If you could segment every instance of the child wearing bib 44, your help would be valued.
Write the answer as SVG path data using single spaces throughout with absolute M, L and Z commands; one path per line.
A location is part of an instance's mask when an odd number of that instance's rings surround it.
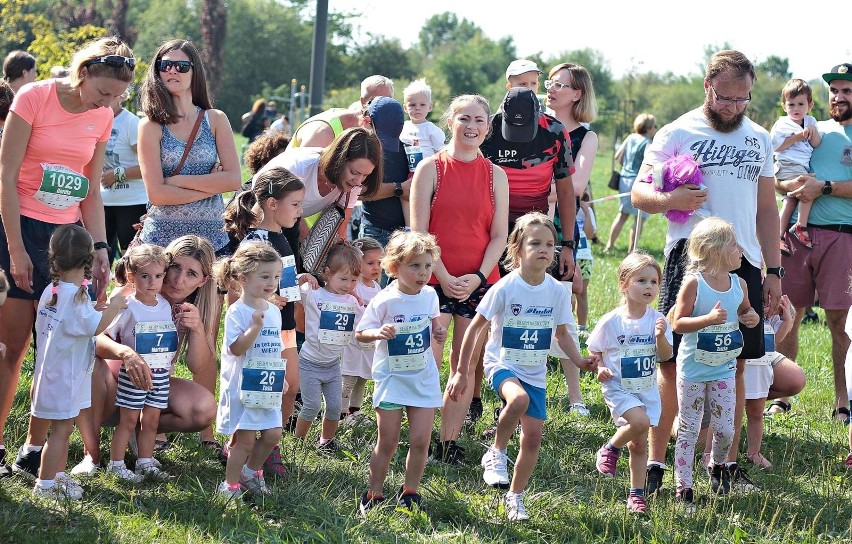
M 361 251 L 344 242 L 333 247 L 329 252 L 321 274 L 326 284 L 315 290 L 307 284 L 301 286 L 301 303 L 305 310 L 305 341 L 299 354 L 300 387 L 303 404 L 296 424 L 295 437 L 304 439 L 320 410 L 324 398 L 325 410 L 320 438 L 317 447 L 319 451 L 333 453 L 338 449 L 334 439 L 340 420 L 342 396 L 341 354 L 353 336 L 358 300 L 352 295 L 361 273 Z
M 178 334 L 172 318 L 171 306 L 160 294 L 168 262 L 164 248 L 149 244 L 142 244 L 132 248 L 115 264 L 116 283 L 120 286 L 132 285 L 135 291 L 127 298 L 127 307 L 105 331 L 112 338 L 136 351 L 144 360 L 150 370 L 151 388 L 147 389 L 140 384 L 135 384 L 122 365 L 118 375 L 116 401 L 120 414 L 120 420 L 114 434 L 110 449 L 110 460 L 107 470 L 125 481 L 140 482 L 145 475 L 157 478 L 167 477 L 153 457 L 158 424 L 161 410 L 167 408 L 169 395 L 169 377 L 173 359 L 178 349 Z M 137 425 L 141 425 L 139 434 L 136 438 L 138 451 L 135 473 L 126 467 L 124 459 L 128 441 L 135 435 Z
M 596 453 L 596 468 L 600 473 L 612 477 L 616 475 L 617 463 L 624 445 L 629 447 L 630 485 L 627 506 L 632 513 L 646 513 L 645 492 L 648 429 L 658 424 L 661 408 L 656 372 L 657 360 L 667 361 L 672 355 L 672 332 L 664 316 L 650 306 L 659 292 L 661 280 L 661 268 L 652 256 L 634 251 L 622 261 L 617 272 L 622 299 L 620 306 L 601 317 L 589 338 L 588 347 L 590 352 L 602 358 L 602 364 L 598 370 L 598 379 L 602 383 L 603 395 L 618 429 L 609 441 Z
M 503 264 L 511 272 L 495 284 L 486 294 L 476 310 L 476 315 L 464 335 L 458 372 L 448 384 L 448 395 L 454 400 L 463 394 L 468 384 L 477 336 L 490 324 L 490 334 L 485 348 L 484 370 L 494 390 L 506 403 L 500 414 L 493 446 L 488 448 L 481 461 L 484 470 L 483 479 L 491 486 L 510 489 L 505 498 L 508 520 L 521 521 L 530 519 L 523 501 L 524 491 L 537 461 L 546 413 L 545 380 L 547 358 L 554 330 L 559 347 L 577 367 L 593 370 L 597 368 L 596 357 L 581 358 L 578 346 L 571 336 L 567 325 L 573 321 L 569 291 L 546 272 L 554 259 L 556 230 L 552 222 L 542 213 L 529 213 L 518 219 L 508 239 L 507 256 Z M 507 469 L 507 445 L 519 422 L 521 426 L 520 449 L 511 483 Z
M 286 361 L 282 358 L 281 327 L 281 311 L 268 300 L 278 291 L 282 270 L 281 256 L 268 244 L 260 242 L 241 244 L 232 257 L 218 261 L 214 270 L 216 280 L 221 289 L 235 279 L 240 284 L 241 296 L 226 312 L 223 339 L 220 378 L 220 396 L 216 424 L 218 432 L 233 436 L 227 461 L 225 479 L 217 489 L 226 498 L 238 498 L 245 492 L 255 496 L 268 494 L 262 468 L 264 461 L 278 443 L 282 434 L 281 401 L 287 387 L 285 376 Z
M 710 427 L 713 433 L 712 451 L 711 488 L 713 493 L 721 495 L 730 492 L 730 475 L 723 465 L 734 436 L 735 384 L 736 359 L 743 349 L 743 337 L 738 324 L 751 328 L 759 324 L 760 318 L 748 302 L 746 282 L 730 272 L 740 267 L 742 254 L 732 226 L 724 220 L 712 217 L 700 221 L 688 238 L 689 268 L 681 286 L 673 312 L 672 325 L 675 332 L 683 335 L 677 355 L 677 378 L 679 425 L 675 450 L 675 468 L 678 500 L 689 503 L 693 501 L 693 473 L 694 453 L 706 401 L 710 408 Z
M 440 325 L 438 295 L 427 284 L 432 274 L 434 261 L 440 257 L 440 250 L 433 235 L 417 232 L 396 231 L 386 246 L 382 265 L 388 276 L 397 278 L 372 299 L 357 327 L 356 338 L 363 343 L 377 341 L 372 371 L 375 383 L 373 397 L 378 427 L 378 439 L 370 460 L 369 489 L 361 496 L 359 508 L 362 515 L 385 500 L 382 490 L 390 464 L 398 446 L 404 407 L 409 421 L 409 449 L 406 461 L 405 481 L 397 496 L 398 505 L 409 510 L 420 505 L 421 499 L 418 489 L 426 464 L 436 408 L 443 405 L 437 365 L 431 347 L 431 341 L 445 342 L 447 330 Z

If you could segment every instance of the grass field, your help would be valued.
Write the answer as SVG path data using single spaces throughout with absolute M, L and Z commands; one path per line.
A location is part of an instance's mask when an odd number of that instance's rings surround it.
M 794 401 L 791 414 L 766 420 L 764 454 L 776 465 L 769 471 L 750 469 L 750 475 L 763 491 L 711 500 L 707 479 L 696 476 L 696 510 L 688 513 L 674 503 L 671 472 L 667 471 L 665 493 L 651 503 L 650 516 L 629 516 L 623 504 L 628 485 L 626 456 L 620 461 L 618 478 L 604 479 L 594 469 L 594 453 L 614 430 L 594 376 L 584 374 L 581 385 L 593 417 L 579 420 L 567 414 L 567 393 L 561 373 L 548 377 L 548 413 L 541 455 L 525 499 L 533 519 L 524 525 L 506 523 L 501 493 L 484 485 L 478 461 L 485 447 L 477 437 L 491 423 L 489 415 L 497 400 L 492 393 L 485 392 L 486 415 L 472 432 L 463 434 L 460 443 L 467 449 L 469 462 L 461 467 L 428 465 L 422 488 L 425 512 L 410 514 L 387 507 L 371 514 L 365 522 L 355 516 L 357 500 L 367 483 L 367 463 L 376 435 L 374 425 L 342 429 L 339 436 L 346 453 L 330 460 L 286 435 L 282 442 L 282 454 L 294 469 L 293 474 L 271 484 L 273 495 L 261 505 L 227 506 L 213 494 L 225 471 L 213 455 L 199 448 L 197 435 L 176 436 L 173 447 L 161 456 L 163 468 L 173 475 L 169 482 L 132 486 L 103 474 L 84 482 L 86 494 L 82 502 L 65 506 L 32 500 L 30 484 L 14 478 L 0 481 L 0 543 L 187 542 L 679 542 L 849 542 L 852 538 L 852 479 L 841 463 L 846 453 L 846 428 L 831 421 L 832 394 L 828 332 L 823 324 L 802 326 L 800 364 L 805 368 L 809 385 Z M 595 245 L 595 272 L 590 288 L 590 324 L 618 303 L 615 270 L 628 245 L 626 228 L 615 251 L 605 257 Z M 30 357 L 25 367 L 7 430 L 6 445 L 13 453 L 25 438 L 33 364 Z M 666 220 L 651 217 L 639 246 L 661 258 Z M 391 494 L 401 485 L 406 447 L 404 431 L 400 450 L 392 464 L 385 491 Z M 604 186 L 609 176 L 609 155 L 599 155 L 593 180 L 596 197 L 612 193 Z M 599 236 L 603 242 L 617 207 L 617 200 L 598 204 Z M 82 458 L 82 446 L 76 433 L 73 437 L 69 468 Z M 102 450 L 106 453 L 112 430 L 102 431 Z M 510 458 L 517 453 L 517 440 L 510 445 Z

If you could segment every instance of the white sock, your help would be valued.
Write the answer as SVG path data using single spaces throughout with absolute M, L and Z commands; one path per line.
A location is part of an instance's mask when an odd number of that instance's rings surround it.
M 125 462 L 122 458 L 122 460 L 110 460 L 108 467 L 125 467 Z
M 153 458 L 138 458 L 137 461 L 137 467 L 141 466 L 145 466 L 153 464 Z
M 249 478 L 253 477 L 256 471 L 249 468 L 247 464 L 242 467 L 242 473 L 244 477 Z
M 321 446 L 326 444 L 332 441 L 334 439 L 332 438 L 326 439 L 321 437 L 319 441 L 319 445 Z
M 39 452 L 43 449 L 43 445 L 39 445 L 39 446 L 28 444 L 24 444 L 21 449 L 23 453 L 38 452 Z
M 48 480 L 38 479 L 36 481 L 36 485 L 41 488 L 44 489 L 50 489 L 54 487 L 55 485 L 55 479 Z
M 62 471 L 57 472 L 54 478 L 54 479 L 65 478 L 66 476 L 66 474 L 64 470 Z

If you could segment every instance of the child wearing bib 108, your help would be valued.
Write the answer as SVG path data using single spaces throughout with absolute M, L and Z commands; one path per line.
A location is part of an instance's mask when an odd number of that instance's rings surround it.
M 729 272 L 741 267 L 742 253 L 731 225 L 724 220 L 712 217 L 703 220 L 694 229 L 688 240 L 689 268 L 681 286 L 671 320 L 674 331 L 683 335 L 677 355 L 677 380 L 679 415 L 679 426 L 675 450 L 675 466 L 678 501 L 693 502 L 693 473 L 694 453 L 706 401 L 710 404 L 710 427 L 713 434 L 711 480 L 711 492 L 721 495 L 730 492 L 730 474 L 723 464 L 734 437 L 735 383 L 736 359 L 743 349 L 743 337 L 738 324 L 751 328 L 759 324 L 760 318 L 748 301 L 746 281 Z

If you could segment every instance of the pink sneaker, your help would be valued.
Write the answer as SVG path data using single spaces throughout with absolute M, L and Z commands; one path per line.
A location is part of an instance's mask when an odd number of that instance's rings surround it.
M 616 451 L 611 450 L 607 445 L 603 445 L 598 451 L 596 455 L 596 467 L 599 472 L 610 477 L 615 477 L 617 472 L 617 463 L 621 454 L 620 450 Z
M 275 445 L 272 451 L 264 462 L 263 467 L 264 473 L 276 476 L 286 476 L 289 472 L 288 468 L 284 466 L 280 451 L 280 445 Z
M 852 469 L 852 453 L 849 453 L 844 463 L 845 467 L 848 469 Z
M 648 512 L 648 507 L 646 502 L 644 496 L 632 495 L 631 493 L 628 497 L 626 505 L 628 510 L 632 513 L 639 514 L 644 514 Z

